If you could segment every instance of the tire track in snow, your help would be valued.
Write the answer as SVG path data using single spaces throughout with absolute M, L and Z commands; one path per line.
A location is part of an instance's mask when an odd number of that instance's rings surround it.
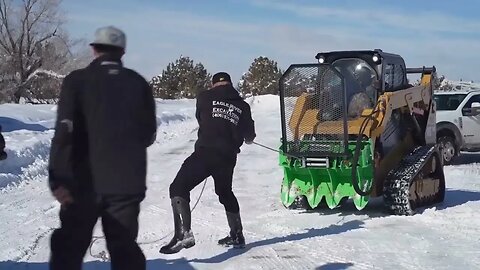
M 43 239 L 47 237 L 47 236 L 56 229 L 53 228 L 48 228 L 48 229 L 44 231 L 41 233 L 37 234 L 32 244 L 21 252 L 22 255 L 18 256 L 17 257 L 12 260 L 16 262 L 24 261 L 28 262 L 30 258 L 36 255 L 36 251 Z
M 37 250 L 42 246 L 44 241 L 48 242 L 46 244 L 47 246 L 49 241 L 45 240 L 55 228 L 46 226 L 40 226 L 37 233 L 33 237 L 33 241 L 21 250 L 17 250 L 20 254 L 14 257 L 13 261 L 28 261 L 37 254 Z M 44 223 L 40 221 L 44 218 L 44 216 L 57 209 L 56 203 L 52 203 L 42 207 L 41 210 L 36 212 L 34 216 L 25 216 L 29 218 L 23 222 L 22 226 L 36 226 L 39 222 Z M 27 203 L 31 201 L 22 200 L 23 203 Z

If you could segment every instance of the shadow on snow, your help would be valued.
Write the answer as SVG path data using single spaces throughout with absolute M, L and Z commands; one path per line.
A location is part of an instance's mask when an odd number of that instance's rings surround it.
M 241 249 L 236 249 L 232 248 L 222 253 L 209 258 L 201 259 L 194 259 L 190 260 L 191 262 L 210 263 L 220 263 L 234 257 L 245 253 L 254 248 L 276 244 L 291 241 L 297 241 L 305 239 L 338 234 L 357 229 L 362 227 L 363 223 L 362 221 L 354 220 L 338 225 L 335 224 L 328 227 L 318 229 L 314 228 L 308 229 L 306 232 L 298 233 L 261 240 L 249 243 L 246 244 L 245 248 Z
M 439 210 L 447 209 L 447 208 L 459 206 L 464 204 L 470 202 L 480 201 L 480 192 L 468 190 L 447 189 L 446 191 L 445 198 L 444 202 L 437 205 L 436 204 L 436 208 Z
M 461 154 L 453 159 L 451 165 L 462 165 L 474 163 L 480 163 L 480 153 L 474 153 L 462 152 Z
M 303 213 L 308 214 L 333 215 L 346 216 L 363 216 L 365 215 L 371 218 L 384 217 L 390 216 L 393 214 L 388 213 L 383 203 L 383 198 L 371 198 L 368 204 L 363 210 L 357 210 L 351 200 L 336 208 L 330 209 L 325 206 L 318 207 L 312 210 L 303 210 Z M 434 208 L 438 210 L 442 210 L 462 205 L 469 202 L 480 201 L 480 192 L 469 190 L 449 189 L 447 188 L 445 192 L 445 198 L 443 202 L 429 206 L 416 209 L 417 213 L 421 214 L 427 209 Z
M 0 124 L 2 127 L 2 132 L 10 132 L 19 130 L 40 131 L 45 131 L 49 129 L 39 124 L 31 124 L 25 123 L 16 119 L 11 118 L 7 117 L 0 117 Z
M 355 264 L 351 263 L 329 263 L 324 265 L 323 265 L 316 268 L 315 270 L 342 270 L 347 269 L 353 266 Z

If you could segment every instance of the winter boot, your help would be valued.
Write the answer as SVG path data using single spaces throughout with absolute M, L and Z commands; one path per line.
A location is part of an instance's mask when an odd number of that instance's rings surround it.
M 235 248 L 244 248 L 245 246 L 245 239 L 242 232 L 243 229 L 241 221 L 240 214 L 238 213 L 234 213 L 226 212 L 228 224 L 230 228 L 230 234 L 224 238 L 220 239 L 218 242 L 219 245 L 226 246 L 232 246 Z
M 175 197 L 171 199 L 174 220 L 175 232 L 173 237 L 171 241 L 160 249 L 160 253 L 167 254 L 171 254 L 179 252 L 181 249 L 193 247 L 195 244 L 195 240 L 193 234 L 191 230 L 191 213 L 189 205 L 187 201 L 180 197 Z

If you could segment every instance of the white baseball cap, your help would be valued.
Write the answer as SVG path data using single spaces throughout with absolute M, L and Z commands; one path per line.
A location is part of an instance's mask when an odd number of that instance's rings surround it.
M 106 27 L 98 28 L 95 33 L 95 37 L 94 41 L 89 45 L 105 45 L 117 47 L 125 49 L 126 45 L 126 37 L 124 32 L 117 28 L 113 26 L 108 26 Z

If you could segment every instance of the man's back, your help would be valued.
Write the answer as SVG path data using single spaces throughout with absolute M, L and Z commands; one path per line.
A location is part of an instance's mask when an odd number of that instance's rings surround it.
M 149 84 L 136 73 L 122 67 L 121 59 L 125 52 L 126 44 L 126 34 L 115 26 L 105 26 L 97 29 L 91 45 L 95 59 L 88 67 L 70 73 L 63 81 L 57 111 L 57 119 L 51 147 L 49 163 L 49 183 L 52 194 L 62 205 L 59 213 L 61 226 L 52 233 L 50 244 L 51 252 L 49 265 L 51 270 L 81 269 L 83 259 L 92 236 L 92 232 L 98 218 L 102 218 L 102 225 L 111 259 L 112 268 L 146 270 L 146 259 L 136 240 L 138 233 L 138 218 L 141 203 L 145 197 L 146 181 L 146 148 L 153 142 L 156 128 L 155 104 Z
M 77 85 L 77 95 L 80 109 L 85 125 L 85 133 L 88 137 L 89 158 L 92 170 L 95 191 L 99 193 L 110 193 L 119 194 L 144 192 L 145 188 L 146 162 L 146 149 L 152 142 L 156 128 L 155 105 L 150 87 L 146 81 L 134 71 L 122 67 L 121 62 L 102 55 L 94 61 L 86 68 L 73 73 L 68 80 Z M 82 129 L 76 131 L 81 133 Z
M 227 153 L 237 153 L 244 140 L 252 140 L 255 136 L 254 123 L 251 117 L 250 106 L 241 98 L 236 90 L 229 84 L 215 87 L 207 91 L 202 92 L 197 98 L 197 112 L 196 114 L 199 124 L 198 140 L 195 147 L 207 147 L 217 149 Z
M 81 94 L 82 108 L 88 120 L 87 127 L 92 141 L 98 140 L 110 144 L 117 144 L 116 146 L 124 146 L 132 144 L 140 144 L 146 147 L 150 145 L 151 135 L 156 127 L 151 120 L 153 99 L 149 85 L 140 75 L 130 69 L 122 68 L 118 62 L 110 61 L 104 61 L 100 60 L 87 68 L 86 82 Z

